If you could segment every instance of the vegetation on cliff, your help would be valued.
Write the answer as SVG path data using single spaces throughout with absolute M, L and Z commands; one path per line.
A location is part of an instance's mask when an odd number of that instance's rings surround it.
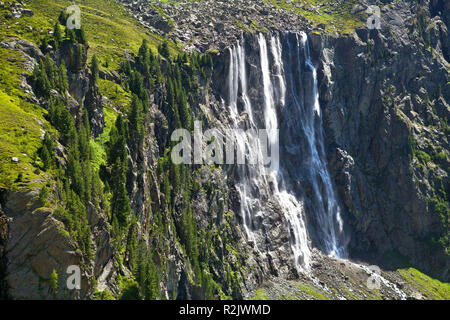
M 6 195 L 32 191 L 32 197 L 44 210 L 35 209 L 31 200 L 25 206 L 35 214 L 47 214 L 59 222 L 59 232 L 75 246 L 88 287 L 85 298 L 108 299 L 167 299 L 183 298 L 206 299 L 243 298 L 243 281 L 247 272 L 247 253 L 240 250 L 235 225 L 237 217 L 228 204 L 231 196 L 221 167 L 210 165 L 176 165 L 169 159 L 174 142 L 169 142 L 169 133 L 178 128 L 193 130 L 194 119 L 208 123 L 209 118 L 198 110 L 204 101 L 213 72 L 213 49 L 204 54 L 186 53 L 170 38 L 151 33 L 141 25 L 119 4 L 112 0 L 86 0 L 81 3 L 82 28 L 74 31 L 65 27 L 67 16 L 65 9 L 72 1 L 33 0 L 26 3 L 33 13 L 14 18 L 15 1 L 5 0 L 0 8 L 0 203 Z M 316 25 L 324 24 L 326 31 L 351 32 L 361 24 L 361 17 L 350 13 L 355 1 L 339 6 L 323 1 L 285 1 L 265 1 L 276 7 L 305 17 Z M 411 133 L 407 153 L 417 176 L 441 169 L 448 173 L 448 153 L 445 149 L 419 145 Z M 443 229 L 430 240 L 435 244 L 449 248 L 449 224 L 448 187 L 441 178 L 435 178 L 424 197 L 433 211 L 439 215 Z M 401 269 L 400 273 L 406 282 L 429 298 L 448 299 L 449 285 L 430 278 L 415 269 Z M 297 296 L 282 295 L 286 298 L 381 298 L 380 292 L 350 292 L 347 287 L 336 287 L 332 293 L 316 289 L 314 285 L 297 282 L 293 286 Z M 51 297 L 63 294 L 61 272 L 49 263 L 50 279 L 41 279 L 51 287 Z M 252 20 L 250 24 L 234 21 L 238 28 L 248 32 L 265 32 L 269 30 Z M 429 43 L 425 18 L 418 14 L 417 25 L 425 44 Z M 441 119 L 435 127 L 448 133 L 448 119 Z M 274 298 L 261 288 L 255 294 L 256 299 Z M 103 276 L 103 269 L 113 270 L 106 281 Z M 169 283 L 175 279 L 173 272 L 181 275 L 176 283 Z M 101 232 L 106 232 L 104 243 L 99 240 Z M 98 268 L 98 260 L 108 262 Z

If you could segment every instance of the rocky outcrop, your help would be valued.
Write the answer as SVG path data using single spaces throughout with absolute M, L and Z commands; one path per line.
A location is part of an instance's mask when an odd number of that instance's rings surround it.
M 354 34 L 346 36 L 326 35 L 313 31 L 309 35 L 312 60 L 319 70 L 319 94 L 324 123 L 328 166 L 337 192 L 349 240 L 348 258 L 379 264 L 388 270 L 398 266 L 391 259 L 392 254 L 405 257 L 412 264 L 444 280 L 448 279 L 449 258 L 442 246 L 432 242 L 435 237 L 446 233 L 445 225 L 428 200 L 435 192 L 432 186 L 442 180 L 445 188 L 448 184 L 448 144 L 439 120 L 448 117 L 448 90 L 445 86 L 448 81 L 448 64 L 445 58 L 447 33 L 445 24 L 437 17 L 423 28 L 430 32 L 430 44 L 433 50 L 426 48 L 426 41 L 417 29 L 416 8 L 406 10 L 407 4 L 399 2 L 393 7 L 385 7 L 382 12 L 382 30 L 357 29 Z M 274 277 L 290 278 L 299 276 L 292 263 L 292 254 L 287 229 L 288 223 L 272 195 L 266 195 L 262 189 L 259 195 L 263 208 L 252 223 L 253 233 L 265 235 L 255 242 L 249 239 L 243 227 L 245 222 L 240 209 L 241 200 L 236 187 L 238 177 L 235 169 L 226 170 L 227 186 L 220 186 L 218 190 L 228 190 L 228 205 L 235 215 L 233 225 L 236 239 L 248 256 L 246 262 L 252 271 L 246 274 L 243 291 L 246 295 L 263 282 Z M 207 105 L 195 110 L 196 114 L 206 114 L 208 121 L 206 127 L 230 128 L 232 124 L 230 116 L 220 101 L 228 102 L 229 85 L 227 77 L 231 58 L 227 49 L 215 56 L 210 94 L 204 95 Z M 305 167 L 301 160 L 290 156 L 282 160 L 297 164 L 286 167 L 293 177 L 299 178 L 294 189 L 305 204 L 309 233 L 313 247 L 322 248 L 321 237 L 315 235 L 320 227 L 315 217 L 314 186 L 307 178 L 297 175 L 294 168 Z M 255 35 L 245 34 L 243 39 L 238 37 L 246 56 L 249 98 L 255 106 L 264 106 L 261 90 L 263 83 L 260 68 L 259 46 Z M 444 150 L 446 157 L 438 167 L 428 162 L 426 172 L 419 172 L 419 161 L 410 149 L 411 135 L 418 141 L 417 150 Z M 176 272 L 182 297 L 192 297 L 181 273 Z M 278 116 L 288 123 L 295 113 L 290 107 L 278 110 Z M 243 124 L 247 116 L 243 110 L 243 97 L 239 95 L 238 104 Z M 270 76 L 276 79 L 275 62 L 269 57 Z M 208 215 L 203 217 L 199 207 L 196 211 L 200 221 L 211 221 Z M 288 51 L 288 35 L 282 35 L 282 46 Z M 295 62 L 284 66 L 290 70 L 297 67 Z M 408 23 L 401 27 L 396 23 L 399 19 Z M 256 108 L 256 117 L 262 117 L 261 110 Z M 311 89 L 304 79 L 305 92 Z M 215 210 L 204 210 L 214 216 Z M 287 51 L 286 56 L 299 54 Z M 438 83 L 445 85 L 439 91 Z M 430 107 L 426 107 L 427 95 Z M 304 77 L 301 72 L 295 75 Z
M 273 278 L 264 283 L 259 290 L 259 295 L 264 294 L 270 299 L 279 300 L 327 300 L 331 299 L 336 300 L 418 300 L 433 298 L 433 291 L 428 288 L 422 287 L 407 277 L 407 271 L 398 272 L 381 270 L 377 266 L 357 263 L 353 263 L 347 260 L 324 256 L 318 252 L 314 252 L 314 262 L 312 266 L 311 276 L 300 275 L 299 279 L 293 279 L 289 280 L 281 278 Z
M 443 240 L 448 232 L 448 226 L 430 199 L 439 194 L 438 188 L 448 189 L 448 145 L 445 126 L 449 115 L 448 102 L 448 77 L 449 67 L 447 59 L 448 36 L 446 15 L 436 13 L 444 7 L 443 3 L 433 2 L 411 5 L 407 2 L 400 1 L 387 6 L 381 6 L 382 30 L 370 30 L 365 27 L 357 29 L 355 33 L 346 36 L 326 35 L 314 31 L 310 33 L 312 55 L 319 69 L 320 101 L 323 110 L 329 166 L 344 212 L 345 224 L 352 239 L 349 244 L 349 257 L 380 264 L 388 269 L 397 267 L 388 257 L 392 253 L 406 258 L 411 263 L 444 280 L 449 280 L 449 257 L 442 243 L 437 242 L 440 236 Z M 213 83 L 217 101 L 227 96 L 228 85 L 223 77 L 228 71 L 229 55 L 225 50 L 215 60 L 215 76 Z M 259 89 L 262 85 L 260 77 L 251 73 L 258 63 L 258 49 L 251 37 L 246 37 L 244 46 L 249 62 L 249 86 Z M 258 257 L 253 261 L 260 264 L 262 275 L 271 275 L 270 259 Z M 223 111 L 210 100 L 210 111 L 224 124 L 231 120 L 225 115 L 218 115 Z M 433 155 L 443 151 L 442 160 L 421 160 L 416 156 L 422 152 Z M 275 222 L 286 223 L 268 206 L 264 217 L 272 217 L 271 227 Z M 268 242 L 281 251 L 284 245 L 272 239 Z M 235 212 L 239 212 L 239 199 L 234 199 L 231 204 Z M 280 255 L 286 257 L 288 250 Z M 281 273 L 288 275 L 292 270 Z M 263 234 L 271 234 L 268 229 Z
M 183 43 L 187 51 L 206 51 L 210 49 L 216 49 L 223 50 L 235 43 L 240 37 L 241 33 L 250 31 L 257 32 L 265 32 L 269 30 L 302 31 L 310 27 L 309 23 L 302 17 L 292 12 L 279 9 L 266 1 L 251 1 L 245 0 L 223 1 L 210 0 L 201 2 L 179 1 L 175 3 L 161 2 L 150 4 L 146 1 L 136 0 L 121 0 L 125 7 L 131 11 L 141 23 L 153 32 L 161 34 Z
M 105 123 L 103 108 L 103 99 L 86 63 L 87 59 L 87 47 L 78 43 L 72 43 L 68 41 L 64 41 L 62 47 L 55 52 L 55 60 L 60 64 L 64 60 L 68 70 L 69 92 L 77 104 L 81 103 L 87 110 L 90 122 L 91 132 L 94 138 L 98 137 L 103 131 Z M 76 111 L 81 112 L 79 105 L 75 110 L 74 116 L 76 116 Z
M 448 36 L 445 18 L 424 19 L 425 25 L 418 25 L 420 10 L 428 17 L 427 7 L 409 6 L 402 2 L 398 2 L 391 8 L 382 9 L 382 30 L 359 29 L 351 36 L 335 38 L 312 34 L 313 49 L 320 58 L 321 72 L 321 102 L 324 112 L 328 142 L 329 163 L 341 198 L 348 212 L 346 220 L 353 231 L 349 255 L 382 264 L 390 268 L 396 267 L 383 258 L 389 252 L 395 252 L 408 258 L 411 263 L 445 280 L 449 280 L 450 257 L 442 245 L 437 243 L 438 238 L 448 235 L 447 218 L 432 205 L 431 198 L 439 197 L 439 187 L 448 190 L 449 144 L 445 127 L 449 117 L 449 65 L 446 56 Z M 441 160 L 435 157 L 423 157 L 423 153 L 433 155 L 443 151 Z
M 68 233 L 61 219 L 55 212 L 59 208 L 45 207 L 38 198 L 39 190 L 26 191 L 1 190 L 0 211 L 0 296 L 15 299 L 91 299 L 94 288 L 94 280 L 99 278 L 98 285 L 114 292 L 119 291 L 115 285 L 117 281 L 112 242 L 108 223 L 101 209 L 92 205 L 88 206 L 87 216 L 92 235 L 93 253 L 92 261 L 83 256 L 76 242 Z M 84 103 L 91 117 L 91 128 L 94 136 L 98 136 L 103 130 L 104 122 L 102 98 L 85 64 L 86 54 L 80 59 L 84 67 L 79 71 L 68 74 L 69 82 L 69 90 L 65 97 L 54 89 L 49 94 L 54 98 L 67 102 L 67 107 L 77 120 L 83 114 L 79 102 Z M 19 51 L 24 58 L 24 68 L 30 73 L 44 56 L 34 43 L 14 38 L 0 43 L 3 47 Z M 75 57 L 75 52 L 82 47 L 78 44 L 73 45 L 66 41 L 57 52 L 50 52 L 49 54 L 59 65 L 63 57 L 74 72 L 79 62 Z M 81 290 L 69 290 L 65 284 L 69 275 L 67 271 L 70 265 L 81 267 Z M 28 95 L 26 99 L 33 103 L 46 106 L 48 101 L 35 95 L 24 73 L 21 87 Z M 55 151 L 59 163 L 62 167 L 66 166 L 67 157 L 66 150 L 59 143 Z M 50 280 L 53 270 L 58 276 L 58 288 L 51 287 Z
M 93 210 L 89 210 L 89 222 L 91 226 L 95 248 L 95 256 L 93 261 L 86 261 L 74 241 L 69 235 L 62 222 L 57 220 L 54 215 L 54 209 L 42 207 L 36 192 L 31 191 L 25 192 L 9 192 L 4 195 L 2 203 L 4 210 L 4 215 L 1 219 L 2 223 L 7 219 L 7 234 L 5 230 L 6 224 L 1 225 L 2 237 L 6 235 L 1 243 L 3 247 L 3 256 L 6 260 L 6 267 L 4 271 L 7 296 L 16 299 L 85 299 L 91 296 L 93 289 L 93 278 L 101 279 L 113 290 L 112 282 L 114 277 L 115 268 L 111 268 L 113 253 L 108 228 L 104 219 Z M 67 279 L 73 273 L 68 273 L 69 266 L 77 266 L 81 268 L 81 290 L 70 290 L 67 286 Z M 54 269 L 58 276 L 58 288 L 51 287 L 50 279 Z

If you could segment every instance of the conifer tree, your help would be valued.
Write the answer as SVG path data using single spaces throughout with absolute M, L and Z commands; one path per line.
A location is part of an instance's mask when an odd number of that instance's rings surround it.
M 73 71 L 77 72 L 82 68 L 83 64 L 83 46 L 79 45 L 77 45 L 75 51 L 75 70 Z
M 57 21 L 54 26 L 53 34 L 54 38 L 55 49 L 58 49 L 60 45 L 62 42 L 63 38 L 61 28 L 59 22 Z
M 47 53 L 47 49 L 49 45 L 50 39 L 49 40 L 49 35 L 47 34 L 43 37 L 40 47 L 41 51 L 45 53 L 46 51 Z
M 88 46 L 88 41 L 86 37 L 86 34 L 84 29 L 84 25 L 81 25 L 80 29 L 79 29 L 76 31 L 77 37 L 78 42 L 83 45 Z
M 58 86 L 60 90 L 60 92 L 64 94 L 64 96 L 69 88 L 67 74 L 66 69 L 67 71 L 64 59 L 61 62 L 59 69 L 59 84 Z
M 98 60 L 96 56 L 97 55 L 93 55 L 91 62 L 90 70 L 93 78 L 94 83 L 96 83 L 98 79 L 99 73 L 99 67 Z
M 138 257 L 138 250 L 137 229 L 136 231 L 137 227 L 136 221 L 133 221 L 129 228 L 127 239 L 127 244 L 128 260 L 130 268 L 134 274 L 136 272 Z
M 77 38 L 75 33 L 74 29 L 67 28 L 65 29 L 66 37 L 71 43 L 75 43 L 77 42 L 76 39 Z
M 117 222 L 119 229 L 127 226 L 129 216 L 131 212 L 129 197 L 126 188 L 126 174 L 128 170 L 128 157 L 126 149 L 126 138 L 128 135 L 128 131 L 127 126 L 120 114 L 116 121 L 116 126 L 111 129 L 108 156 L 108 163 L 111 167 L 110 184 L 112 193 L 111 204 L 111 208 L 112 218 L 117 220 Z
M 58 285 L 58 275 L 55 269 L 53 269 L 53 270 L 50 277 L 49 282 L 50 290 L 52 290 L 53 294 L 57 295 Z
M 168 58 L 170 57 L 170 53 L 167 41 L 164 41 L 163 43 L 158 46 L 158 51 L 163 57 Z
M 45 97 L 48 97 L 50 92 L 51 86 L 51 84 L 47 76 L 47 75 L 43 61 L 42 62 L 42 58 L 38 66 L 36 67 L 34 72 L 33 73 L 33 77 L 36 88 L 37 93 Z
M 132 100 L 131 107 L 131 111 L 129 116 L 131 129 L 136 133 L 139 138 L 143 138 L 144 131 L 144 127 L 143 108 L 142 102 L 137 95 L 133 95 Z
M 66 25 L 68 17 L 67 13 L 65 12 L 67 11 L 62 10 L 59 15 L 58 18 L 59 23 L 62 25 Z

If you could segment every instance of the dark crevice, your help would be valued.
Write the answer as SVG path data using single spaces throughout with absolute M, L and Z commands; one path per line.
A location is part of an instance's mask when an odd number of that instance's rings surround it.
M 5 250 L 7 238 L 8 229 L 6 215 L 4 214 L 0 204 L 0 300 L 7 299 L 7 284 L 5 279 L 6 275 L 6 268 L 7 264 Z

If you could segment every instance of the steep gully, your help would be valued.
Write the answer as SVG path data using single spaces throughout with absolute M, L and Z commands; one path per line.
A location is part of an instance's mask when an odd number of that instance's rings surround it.
M 268 40 L 260 33 L 257 38 L 257 48 L 259 52 L 259 60 L 249 62 L 245 51 L 246 45 L 243 36 L 229 51 L 229 60 L 227 82 L 228 89 L 227 96 L 222 102 L 224 109 L 228 110 L 234 129 L 234 139 L 238 148 L 246 155 L 247 164 L 238 164 L 236 187 L 240 197 L 240 213 L 247 237 L 257 250 L 263 250 L 265 239 L 264 230 L 258 226 L 260 216 L 265 214 L 265 199 L 272 197 L 278 204 L 286 219 L 294 265 L 299 272 L 308 274 L 311 266 L 313 246 L 317 248 L 326 255 L 338 258 L 347 258 L 346 246 L 349 240 L 345 232 L 339 204 L 327 166 L 324 143 L 324 136 L 317 84 L 317 72 L 310 55 L 308 38 L 305 33 L 295 34 L 271 35 Z M 266 129 L 268 133 L 269 145 L 279 144 L 279 157 L 273 157 L 271 161 L 280 161 L 269 166 L 259 161 L 264 151 L 256 129 Z M 405 298 L 404 294 L 390 282 L 366 266 L 356 264 L 356 266 L 381 283 L 396 291 L 400 298 Z M 253 77 L 246 71 L 249 67 L 259 76 L 258 85 L 249 82 Z

